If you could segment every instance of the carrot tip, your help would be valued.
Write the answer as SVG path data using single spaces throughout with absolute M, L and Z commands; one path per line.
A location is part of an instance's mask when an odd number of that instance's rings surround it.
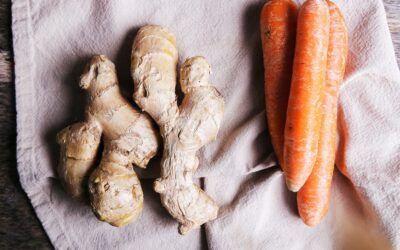
M 298 207 L 298 211 L 300 216 L 302 220 L 306 225 L 310 227 L 314 227 L 321 223 L 326 216 L 328 211 L 329 205 L 329 201 L 328 203 L 324 203 L 324 207 L 315 208 L 311 208 L 305 203 L 302 204 L 301 198 L 299 201 L 299 195 L 298 193 L 297 199 Z
M 294 183 L 290 182 L 290 180 L 286 179 L 286 184 L 289 190 L 293 192 L 298 192 L 301 188 L 302 187 Z
M 310 227 L 314 227 L 320 223 L 320 220 L 316 220 L 314 218 L 314 220 L 312 219 L 306 220 L 302 218 L 302 219 L 304 223 L 305 224 Z

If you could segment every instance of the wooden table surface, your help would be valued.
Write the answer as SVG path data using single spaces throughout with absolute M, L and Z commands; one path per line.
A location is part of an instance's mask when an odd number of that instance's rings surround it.
M 11 20 L 11 0 L 0 0 L 0 129 L 0 236 L 0 249 L 23 249 L 27 248 L 40 249 L 51 249 L 52 247 L 25 194 L 19 183 L 16 167 L 16 138 L 15 105 L 12 62 L 12 55 L 11 32 L 10 28 Z M 400 64 L 400 0 L 384 0 L 385 7 L 387 12 L 388 21 L 396 53 L 398 63 Z

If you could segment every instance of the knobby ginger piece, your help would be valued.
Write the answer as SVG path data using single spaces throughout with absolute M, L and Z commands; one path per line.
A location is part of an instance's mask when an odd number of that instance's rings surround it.
M 85 121 L 74 124 L 61 131 L 57 136 L 57 141 L 61 147 L 60 160 L 58 171 L 64 185 L 71 195 L 76 198 L 82 198 L 88 187 L 92 209 L 98 218 L 115 226 L 123 226 L 134 220 L 141 212 L 143 205 L 143 194 L 139 180 L 133 169 L 133 164 L 144 169 L 149 161 L 156 153 L 160 142 L 157 131 L 154 127 L 150 117 L 135 110 L 123 97 L 120 92 L 114 64 L 102 55 L 92 58 L 81 77 L 80 87 L 88 92 L 88 97 Z M 104 150 L 98 167 L 90 175 L 102 137 L 104 144 Z M 89 188 L 87 181 L 89 175 Z
M 185 96 L 180 106 L 177 105 L 175 89 L 176 83 L 176 68 L 178 57 L 175 36 L 164 28 L 159 26 L 148 25 L 140 29 L 133 44 L 131 62 L 131 73 L 135 84 L 134 101 L 158 123 L 164 143 L 163 156 L 161 162 L 161 177 L 154 182 L 154 190 L 160 194 L 162 204 L 179 223 L 179 230 L 182 235 L 190 230 L 216 218 L 218 213 L 218 205 L 206 193 L 193 183 L 192 176 L 200 164 L 196 153 L 201 147 L 215 139 L 222 120 L 224 105 L 224 101 L 217 89 L 208 83 L 211 70 L 210 66 L 203 57 L 195 57 L 187 59 L 180 69 L 180 85 Z

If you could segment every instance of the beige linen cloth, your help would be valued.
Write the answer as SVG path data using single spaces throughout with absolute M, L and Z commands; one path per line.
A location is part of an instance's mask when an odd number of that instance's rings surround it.
M 361 243 L 374 237 L 362 232 L 365 237 L 349 240 L 354 232 L 368 228 L 370 235 L 382 234 L 393 247 L 400 249 L 400 75 L 396 62 L 382 2 L 378 0 L 335 0 L 345 14 L 349 32 L 349 57 L 345 80 L 340 92 L 337 164 L 347 177 L 336 171 L 330 212 L 323 222 L 315 228 L 306 227 L 297 215 L 295 196 L 285 188 L 284 177 L 276 163 L 266 128 L 263 89 L 263 70 L 259 28 L 259 14 L 264 1 L 256 0 L 234 0 L 226 1 L 204 0 L 189 1 L 147 0 L 79 0 L 57 1 L 33 0 L 12 0 L 12 25 L 15 62 L 15 77 L 17 116 L 17 160 L 21 183 L 29 198 L 53 245 L 58 249 L 209 249 L 337 249 L 348 241 Z M 65 126 L 83 117 L 85 91 L 78 89 L 78 80 L 84 65 L 93 54 L 105 54 L 116 63 L 121 86 L 125 95 L 130 97 L 134 88 L 129 73 L 131 44 L 138 28 L 146 24 L 159 24 L 167 27 L 176 35 L 181 63 L 187 56 L 204 55 L 213 68 L 212 81 L 226 99 L 226 109 L 218 140 L 198 152 L 201 160 L 197 177 L 205 177 L 202 181 L 205 189 L 221 206 L 219 218 L 185 236 L 178 235 L 177 224 L 162 207 L 158 195 L 151 188 L 152 180 L 159 175 L 158 161 L 154 159 L 147 170 L 140 172 L 145 198 L 145 207 L 137 221 L 123 228 L 116 228 L 97 220 L 87 204 L 79 203 L 69 198 L 61 187 L 55 172 L 59 150 L 55 142 L 55 134 Z

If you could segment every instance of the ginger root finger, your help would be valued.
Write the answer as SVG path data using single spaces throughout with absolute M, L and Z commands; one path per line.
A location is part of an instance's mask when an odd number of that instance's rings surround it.
M 57 143 L 61 146 L 60 155 L 60 159 L 58 167 L 58 173 L 66 190 L 70 193 L 73 198 L 82 199 L 87 193 L 87 182 L 90 169 L 93 166 L 100 142 L 101 134 L 101 128 L 95 123 L 90 123 L 80 122 L 67 127 L 57 134 Z
M 103 140 L 104 148 L 99 166 L 91 174 L 89 178 L 89 192 L 92 209 L 98 218 L 115 226 L 123 226 L 134 220 L 141 212 L 143 205 L 143 195 L 140 183 L 133 169 L 132 164 L 145 168 L 148 162 L 157 152 L 159 143 L 159 137 L 150 117 L 137 111 L 124 99 L 119 90 L 115 67 L 104 55 L 92 57 L 81 77 L 80 87 L 88 91 L 88 98 L 85 121 L 74 125 L 62 131 L 58 136 L 58 142 L 62 145 L 61 162 L 66 162 L 63 158 L 67 158 L 70 163 L 64 167 L 64 174 L 60 176 L 70 187 L 75 187 L 76 183 L 65 177 L 70 175 L 72 169 L 84 176 L 88 175 L 89 169 L 93 163 L 100 141 L 100 136 Z M 92 159 L 84 166 L 73 163 L 74 159 Z M 88 184 L 81 183 L 80 187 L 84 185 Z M 72 151 L 74 154 L 67 153 Z
M 133 43 L 131 72 L 135 85 L 134 100 L 143 110 L 150 114 L 159 125 L 164 143 L 163 156 L 161 162 L 161 177 L 154 182 L 154 190 L 160 194 L 162 204 L 173 217 L 179 222 L 179 232 L 183 234 L 217 217 L 218 211 L 218 205 L 206 193 L 193 183 L 193 175 L 199 164 L 196 154 L 201 147 L 215 139 L 221 123 L 224 106 L 224 100 L 215 87 L 211 86 L 208 81 L 211 70 L 210 66 L 203 57 L 194 57 L 187 60 L 181 67 L 180 82 L 182 90 L 185 95 L 181 105 L 177 105 L 175 89 L 176 81 L 176 74 L 175 70 L 178 58 L 176 47 L 175 37 L 163 27 L 150 25 L 140 29 Z

